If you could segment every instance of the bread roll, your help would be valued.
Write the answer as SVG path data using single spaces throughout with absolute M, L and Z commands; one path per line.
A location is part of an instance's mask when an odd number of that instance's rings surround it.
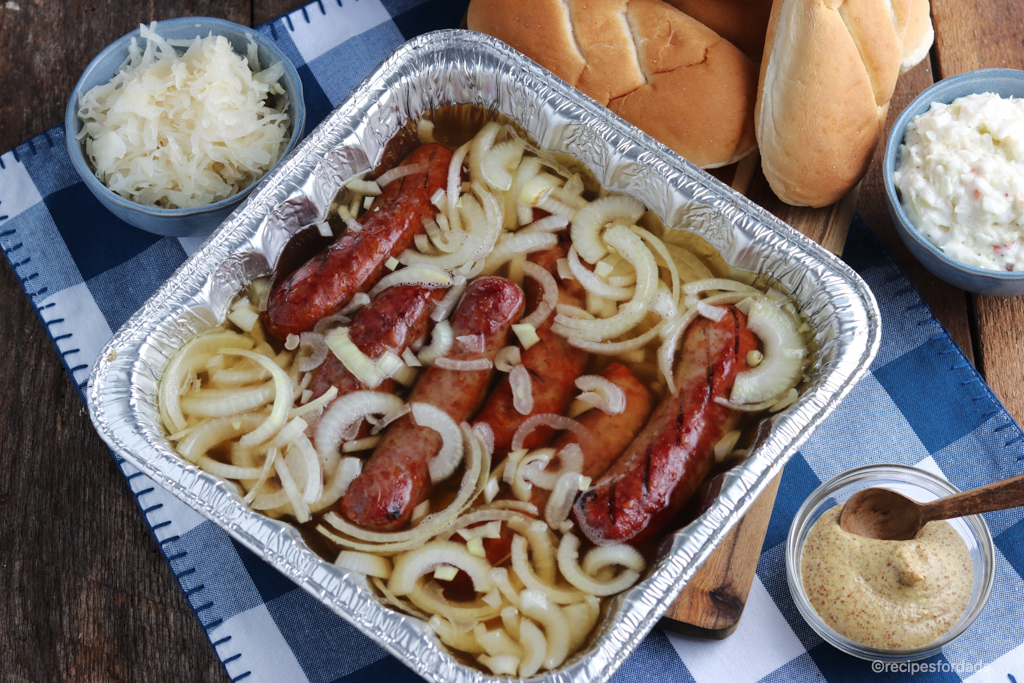
M 772 0 L 664 0 L 685 14 L 701 22 L 737 47 L 754 62 L 760 62 L 762 58 L 766 32 L 772 5 Z
M 775 0 L 766 36 L 765 57 L 761 66 L 755 117 L 764 174 L 776 194 L 787 203 L 799 206 L 823 207 L 837 201 L 858 183 L 866 172 L 882 130 L 888 106 L 903 59 L 903 44 L 911 0 Z
M 737 48 L 707 27 L 660 0 L 471 0 L 467 18 L 468 27 L 504 41 L 699 166 L 709 168 L 725 165 L 745 156 L 755 148 L 753 113 L 757 80 L 757 66 Z
M 934 32 L 930 18 L 930 5 L 929 0 L 911 0 L 910 10 L 903 47 L 903 56 L 900 73 L 905 73 L 922 61 L 928 54 L 934 39 Z

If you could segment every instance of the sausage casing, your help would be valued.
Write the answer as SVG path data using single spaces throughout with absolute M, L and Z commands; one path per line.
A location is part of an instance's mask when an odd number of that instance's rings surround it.
M 418 285 L 402 285 L 387 289 L 357 313 L 348 329 L 350 339 L 359 350 L 372 360 L 377 361 L 387 350 L 399 356 L 408 346 L 428 332 L 431 326 L 430 314 L 432 309 L 431 303 L 444 295 L 445 289 L 431 289 Z M 355 391 L 366 390 L 366 386 L 346 369 L 334 354 L 330 353 L 310 383 L 313 398 L 319 397 L 333 386 L 337 387 L 339 397 Z M 393 394 L 397 384 L 393 379 L 386 379 L 376 390 Z
M 402 165 L 426 163 L 427 171 L 405 176 L 387 185 L 361 220 L 362 230 L 347 230 L 340 238 L 282 282 L 275 283 L 269 299 L 265 318 L 269 332 L 280 339 L 312 329 L 319 320 L 342 309 L 355 293 L 367 291 L 379 280 L 385 262 L 405 250 L 411 243 L 415 235 L 423 231 L 424 219 L 433 217 L 437 210 L 429 200 L 436 190 L 445 187 L 452 152 L 441 145 L 429 144 L 417 148 Z
M 676 394 L 665 397 L 644 429 L 607 473 L 577 499 L 572 512 L 582 532 L 593 542 L 600 545 L 622 542 L 640 543 L 649 538 L 674 516 L 708 475 L 714 462 L 714 446 L 740 420 L 737 412 L 714 401 L 715 397 L 729 397 L 737 372 L 746 369 L 746 352 L 756 348 L 756 338 L 746 327 L 746 317 L 734 307 L 726 307 L 726 313 L 718 323 L 699 317 L 685 333 L 681 357 L 675 373 Z
M 475 423 L 487 423 L 493 432 L 495 449 L 509 450 L 516 431 L 529 416 L 544 413 L 565 414 L 575 390 L 574 382 L 582 374 L 588 358 L 587 352 L 570 345 L 566 339 L 552 332 L 551 327 L 555 316 L 553 311 L 536 331 L 540 341 L 521 353 L 521 362 L 530 374 L 533 408 L 527 416 L 515 410 L 511 384 L 507 376 L 502 379 L 487 400 Z M 559 302 L 579 306 L 584 302 L 585 291 L 575 279 L 563 280 L 557 274 L 557 259 L 567 256 L 570 244 L 567 230 L 559 234 L 559 242 L 552 247 L 530 255 L 528 259 L 544 268 L 555 277 L 559 291 Z M 550 441 L 554 433 L 551 427 L 540 425 L 529 434 L 524 443 L 525 448 L 542 447 Z M 533 278 L 527 278 L 524 284 L 528 311 L 532 311 L 542 300 L 543 290 Z
M 381 441 L 359 476 L 352 483 L 342 500 L 341 510 L 354 524 L 380 530 L 392 530 L 407 523 L 414 507 L 428 496 L 432 487 L 427 463 L 440 451 L 442 442 L 439 434 L 428 426 L 417 425 L 410 415 L 404 415 L 388 426 Z M 484 338 L 483 352 L 470 352 L 458 341 L 446 358 L 454 360 L 492 359 L 507 342 L 512 325 L 520 319 L 524 305 L 524 292 L 514 283 L 501 277 L 483 277 L 471 282 L 451 321 L 455 336 L 483 334 Z M 406 403 L 427 403 L 443 410 L 457 423 L 468 421 L 479 408 L 486 395 L 494 370 L 467 371 L 446 369 L 433 364 L 422 372 Z

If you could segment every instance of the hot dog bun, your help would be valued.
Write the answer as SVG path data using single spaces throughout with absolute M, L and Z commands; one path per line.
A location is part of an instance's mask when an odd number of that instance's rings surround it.
M 766 32 L 772 5 L 772 0 L 664 0 L 685 14 L 695 19 L 714 31 L 737 47 L 754 62 L 760 62 L 762 58 Z
M 905 73 L 922 61 L 927 55 L 932 45 L 934 38 L 934 32 L 930 17 L 930 5 L 929 0 L 911 0 L 910 12 L 908 20 L 904 42 L 903 56 L 900 73 Z
M 788 204 L 821 207 L 835 202 L 856 185 L 866 172 L 879 137 L 903 58 L 903 41 L 910 14 L 910 0 L 774 0 L 761 67 L 755 118 L 764 174 L 776 194 Z
M 737 160 L 754 150 L 753 107 L 757 82 L 757 66 L 735 46 L 704 25 L 660 0 L 472 0 L 467 14 L 467 26 L 504 41 L 699 166 L 711 169 Z

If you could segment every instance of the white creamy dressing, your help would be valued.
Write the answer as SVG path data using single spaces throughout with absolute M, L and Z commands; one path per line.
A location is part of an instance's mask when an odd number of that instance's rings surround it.
M 951 257 L 968 265 L 993 270 L 1024 271 L 1024 148 L 1024 100 L 986 93 L 962 97 L 949 104 L 933 103 L 930 110 L 911 121 L 899 151 L 898 165 L 894 178 L 904 209 L 918 230 Z

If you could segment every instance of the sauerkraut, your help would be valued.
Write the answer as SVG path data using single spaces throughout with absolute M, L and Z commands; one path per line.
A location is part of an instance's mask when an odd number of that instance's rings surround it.
M 1024 242 L 1021 238 L 1024 230 L 1024 100 L 986 93 L 962 97 L 949 104 L 934 103 L 928 112 L 917 117 L 908 125 L 894 178 L 904 208 L 917 230 L 951 257 L 968 265 L 993 270 L 1024 271 Z
M 280 62 L 261 70 L 255 42 L 250 38 L 246 57 L 235 53 L 226 37 L 210 35 L 183 41 L 168 41 L 157 34 L 156 23 L 141 26 L 142 45 L 133 37 L 128 58 L 111 81 L 93 88 L 81 97 L 78 114 L 84 125 L 77 137 L 85 140 L 85 152 L 98 179 L 117 194 L 136 203 L 164 208 L 188 208 L 208 205 L 239 193 L 270 169 L 286 148 L 290 134 L 289 101 L 280 80 L 285 70 Z M 179 56 L 176 47 L 188 48 Z

